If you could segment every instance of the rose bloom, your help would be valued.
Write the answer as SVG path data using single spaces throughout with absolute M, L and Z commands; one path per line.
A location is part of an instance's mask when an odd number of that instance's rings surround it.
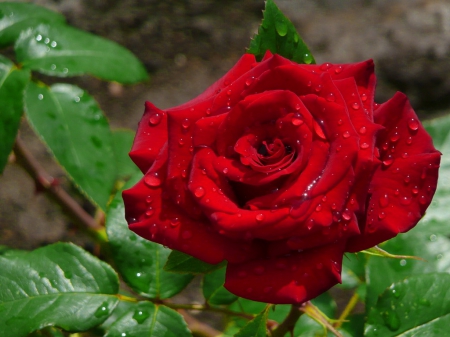
M 135 186 L 123 193 L 129 228 L 142 237 L 180 251 L 212 264 L 227 260 L 225 287 L 232 293 L 252 300 L 274 303 L 301 303 L 315 297 L 341 281 L 342 257 L 347 252 L 357 252 L 374 246 L 414 227 L 426 210 L 436 189 L 440 156 L 403 93 L 398 93 L 384 104 L 374 103 L 375 78 L 373 60 L 351 64 L 301 65 L 269 52 L 260 63 L 250 54 L 245 54 L 229 72 L 195 99 L 173 108 L 162 111 L 147 101 L 130 156 L 145 175 Z

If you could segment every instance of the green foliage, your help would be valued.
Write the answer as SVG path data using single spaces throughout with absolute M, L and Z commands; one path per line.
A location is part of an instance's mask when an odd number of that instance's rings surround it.
M 25 108 L 28 119 L 36 132 L 43 140 L 79 188 L 86 196 L 104 210 L 111 194 L 116 176 L 115 160 L 112 148 L 112 137 L 107 120 L 93 98 L 76 86 L 65 84 L 55 84 L 50 87 L 32 82 L 27 86 L 25 101 Z
M 230 292 L 224 288 L 225 274 L 226 268 L 222 268 L 205 275 L 203 279 L 203 294 L 207 302 L 212 305 L 227 305 L 232 303 L 237 300 L 238 297 Z
M 450 275 L 447 273 L 443 274 L 436 273 L 432 274 L 424 274 L 407 278 L 402 281 L 394 283 L 391 287 L 382 293 L 376 305 L 370 312 L 365 334 L 367 337 L 380 336 L 390 337 L 391 336 L 444 336 L 448 333 L 448 329 L 450 321 L 450 290 L 448 286 L 450 279 Z
M 194 276 L 189 274 L 185 275 L 170 273 L 163 269 L 171 250 L 160 245 L 141 238 L 137 235 L 129 230 L 124 215 L 124 206 L 120 191 L 111 203 L 107 213 L 107 232 L 114 260 L 118 269 L 123 276 L 125 281 L 135 290 L 142 295 L 154 299 L 162 299 L 171 297 L 184 289 Z M 131 187 L 143 174 L 140 173 L 135 176 L 125 185 L 124 189 Z
M 40 6 L 29 3 L 7 2 L 2 2 L 0 5 L 0 48 L 2 48 L 14 44 L 22 31 L 27 29 L 27 28 L 36 26 L 42 23 L 57 24 L 61 24 L 65 22 L 65 18 L 60 14 L 54 12 Z
M 47 326 L 58 326 L 66 330 L 77 331 L 86 330 L 104 321 L 117 304 L 118 279 L 116 273 L 108 265 L 92 256 L 75 245 L 63 243 L 59 243 L 24 254 L 10 254 L 6 256 L 0 256 L 0 268 L 1 272 L 0 281 L 0 336 L 20 337 Z
M 139 170 L 135 164 L 133 163 L 128 155 L 132 146 L 134 138 L 134 132 L 130 130 L 124 129 L 118 129 L 112 131 L 112 138 L 113 150 L 115 158 L 115 166 L 117 173 L 117 179 L 122 180 L 128 180 L 130 177 L 139 172 Z
M 235 337 L 266 337 L 267 328 L 266 328 L 268 312 L 270 307 L 267 307 L 252 320 L 247 323 L 239 332 L 235 334 Z
M 108 330 L 105 337 L 140 337 L 144 336 L 153 337 L 187 337 L 192 336 L 185 323 L 181 315 L 175 311 L 163 305 L 156 305 L 150 302 L 141 302 L 130 307 Z
M 13 63 L 6 58 L 0 55 L 0 100 L 1 104 L 0 123 L 0 173 L 2 172 L 7 162 L 8 156 L 12 149 L 19 126 L 23 110 L 23 97 L 25 88 L 29 80 L 30 74 L 28 71 L 23 71 L 16 68 Z
M 146 80 L 147 76 L 145 69 L 136 57 L 126 49 L 113 42 L 63 24 L 42 24 L 22 32 L 15 45 L 16 56 L 23 69 L 35 70 L 47 75 L 65 77 L 86 74 L 90 74 L 105 80 L 126 83 L 133 83 Z
M 251 42 L 247 52 L 253 54 L 260 60 L 268 50 L 298 63 L 309 64 L 316 63 L 307 46 L 299 36 L 293 24 L 278 8 L 272 0 L 267 0 L 263 20 L 258 30 L 258 34 L 255 35 Z
M 167 271 L 178 273 L 201 274 L 208 273 L 221 268 L 227 263 L 223 262 L 215 265 L 204 262 L 184 253 L 174 250 L 173 250 L 169 257 L 167 262 L 164 268 Z

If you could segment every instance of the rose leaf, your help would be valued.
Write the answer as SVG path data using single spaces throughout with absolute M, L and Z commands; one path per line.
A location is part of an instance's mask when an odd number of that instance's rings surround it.
M 128 154 L 132 146 L 135 134 L 132 130 L 124 129 L 117 129 L 112 131 L 112 138 L 113 150 L 115 158 L 115 165 L 118 175 L 117 179 L 123 180 L 127 180 L 139 171 L 138 167 L 132 162 Z
M 314 64 L 315 60 L 308 48 L 297 32 L 295 27 L 292 23 L 279 9 L 272 0 L 267 0 L 263 16 L 262 22 L 258 30 L 258 34 L 253 37 L 247 52 L 255 55 L 259 61 L 263 57 L 267 50 L 280 55 L 301 64 Z
M 66 243 L 58 243 L 27 253 L 17 254 L 13 253 L 0 256 L 0 270 L 2 270 L 0 278 L 0 335 L 20 337 L 48 326 L 57 326 L 69 331 L 85 331 L 103 322 L 108 316 L 117 304 L 118 277 L 111 267 L 75 245 Z
M 233 303 L 238 297 L 230 292 L 224 288 L 225 275 L 226 269 L 222 268 L 205 275 L 203 279 L 203 294 L 207 302 L 212 305 L 227 305 Z
M 22 32 L 15 45 L 16 58 L 24 69 L 31 69 L 47 75 L 63 77 L 90 74 L 105 80 L 123 83 L 134 83 L 146 80 L 148 76 L 143 64 L 127 49 L 113 42 L 64 24 L 52 25 L 42 24 Z
M 49 87 L 31 82 L 27 88 L 25 96 L 25 111 L 31 125 L 48 147 L 76 185 L 88 198 L 100 207 L 105 209 L 113 187 L 116 176 L 111 133 L 108 122 L 94 99 L 77 86 L 66 84 L 55 84 Z
M 155 299 L 165 299 L 173 296 L 185 288 L 192 279 L 193 275 L 182 275 L 168 272 L 163 269 L 171 250 L 159 244 L 143 239 L 128 229 L 127 223 L 125 219 L 124 206 L 121 192 L 118 192 L 112 201 L 107 212 L 106 229 L 109 240 L 112 253 L 117 267 L 127 284 L 143 296 Z M 140 173 L 131 178 L 124 187 L 125 190 L 134 184 L 141 178 L 142 174 Z
M 227 263 L 223 262 L 216 264 L 211 264 L 204 262 L 189 255 L 175 250 L 173 250 L 169 257 L 164 269 L 171 272 L 176 273 L 203 274 L 208 273 L 221 268 Z
M 23 110 L 23 99 L 24 91 L 30 77 L 29 71 L 23 71 L 16 68 L 13 63 L 6 58 L 0 55 L 0 105 L 2 108 L 0 115 L 0 173 L 2 172 L 6 164 L 14 143 L 20 123 Z
M 267 327 L 266 329 L 268 313 L 270 306 L 265 306 L 267 307 L 252 320 L 250 321 L 241 329 L 233 336 L 237 337 L 266 337 L 267 333 Z
M 192 335 L 188 329 L 183 317 L 177 312 L 163 305 L 156 305 L 150 302 L 143 301 L 132 306 L 114 323 L 109 328 L 104 337 L 113 337 L 117 336 L 138 337 L 144 336 L 153 337 L 191 337 Z
M 54 12 L 43 7 L 28 3 L 2 2 L 0 5 L 0 48 L 2 48 L 13 44 L 20 35 L 20 32 L 30 27 L 34 27 L 42 23 L 65 23 L 65 18 L 61 14 Z
M 367 323 L 365 327 L 365 336 L 369 337 L 376 336 L 384 336 L 388 337 L 393 336 L 443 336 L 447 334 L 450 323 L 450 290 L 448 287 L 450 280 L 450 275 L 446 273 L 435 273 L 413 276 L 393 284 L 381 294 L 376 304 L 370 311 Z

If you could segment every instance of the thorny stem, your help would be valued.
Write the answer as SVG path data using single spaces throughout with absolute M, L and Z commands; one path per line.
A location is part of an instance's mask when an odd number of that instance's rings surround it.
M 315 320 L 325 328 L 332 332 L 336 337 L 343 337 L 333 326 L 330 322 L 330 320 L 326 317 L 327 316 L 323 313 L 315 306 L 309 301 L 308 301 L 299 309 Z
M 354 308 L 358 302 L 359 298 L 359 295 L 355 292 L 351 298 L 350 299 L 337 321 L 333 326 L 336 328 L 342 327 L 341 326 L 347 317 L 351 312 Z
M 272 337 L 284 337 L 287 332 L 291 332 L 291 335 L 293 335 L 293 330 L 297 321 L 304 312 L 300 310 L 300 306 L 296 305 L 292 305 L 290 311 L 288 315 L 285 319 L 277 328 L 272 331 Z
M 104 232 L 104 227 L 102 226 L 77 203 L 59 184 L 55 183 L 55 179 L 46 171 L 26 147 L 21 139 L 18 136 L 13 149 L 16 156 L 17 161 L 35 181 L 37 187 L 45 191 L 68 213 L 92 235 L 96 239 L 102 242 L 106 242 L 106 236 Z

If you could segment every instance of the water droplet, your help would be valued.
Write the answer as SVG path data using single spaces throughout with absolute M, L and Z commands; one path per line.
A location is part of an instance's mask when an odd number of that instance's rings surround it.
M 393 311 L 386 313 L 383 317 L 385 322 L 387 326 L 391 331 L 395 331 L 399 329 L 400 325 L 400 320 L 396 312 L 394 311 Z
M 161 180 L 157 172 L 152 172 L 154 173 L 148 173 L 144 178 L 144 180 L 145 184 L 151 187 L 157 187 L 161 185 Z
M 300 104 L 297 103 L 295 106 L 295 110 L 298 111 L 299 111 L 301 107 Z
M 412 190 L 412 193 L 415 195 L 417 195 L 419 192 L 418 186 L 414 186 Z
M 161 122 L 162 118 L 162 114 L 158 113 L 153 113 L 149 118 L 149 122 L 150 126 L 155 126 L 157 125 Z
M 381 220 L 385 218 L 386 216 L 385 212 L 380 212 L 378 215 L 379 220 Z
M 245 84 L 247 87 L 250 86 L 253 82 L 254 81 L 254 77 L 249 77 L 245 82 Z
M 316 206 L 315 210 L 316 212 L 320 212 L 322 209 L 322 205 L 320 204 Z
M 368 99 L 368 98 L 367 94 L 363 93 L 362 95 L 361 93 L 361 101 L 364 102 Z
M 192 237 L 192 233 L 190 231 L 186 230 L 187 231 L 183 231 L 182 235 L 182 239 L 190 239 Z
M 408 125 L 409 129 L 413 131 L 417 131 L 419 127 L 419 123 L 415 118 L 411 118 L 408 122 Z
M 404 179 L 405 186 L 406 185 L 408 185 L 410 183 L 411 179 L 410 175 L 406 175 Z
M 150 207 L 145 213 L 145 214 L 147 217 L 151 217 L 154 213 L 154 212 L 153 208 Z
M 393 162 L 394 160 L 391 158 L 389 158 L 382 161 L 382 162 L 385 167 L 389 167 Z
M 47 44 L 51 41 L 50 40 L 49 38 L 45 38 L 44 43 Z
M 150 315 L 147 311 L 137 310 L 136 310 L 133 316 L 133 318 L 138 324 L 142 324 Z
M 400 204 L 405 206 L 411 204 L 412 198 L 410 197 L 404 196 L 406 197 L 401 198 L 400 200 Z
M 294 115 L 291 121 L 291 123 L 295 126 L 299 126 L 303 124 L 304 123 L 302 119 L 301 120 L 301 115 L 297 113 L 295 114 Z
M 226 174 L 229 172 L 229 169 L 225 167 L 222 171 L 225 175 Z
M 407 262 L 405 259 L 401 259 L 399 263 L 401 267 L 402 266 L 404 266 L 408 263 Z
M 360 107 L 359 103 L 355 102 L 354 103 L 353 102 L 351 106 L 354 110 L 358 110 Z
M 50 70 L 55 70 L 56 69 L 56 65 L 55 64 L 51 64 L 50 68 L 52 69 Z
M 109 314 L 108 306 L 108 302 L 103 302 L 97 310 L 95 311 L 94 316 L 98 318 L 105 316 Z
M 407 141 L 406 139 L 406 144 L 409 145 L 413 144 L 412 143 L 412 137 L 408 137 Z
M 182 128 L 186 130 L 188 129 L 190 125 L 190 121 L 188 119 L 184 119 L 181 123 Z
M 340 66 L 336 66 L 336 68 L 334 70 L 336 74 L 338 74 L 342 72 L 342 66 L 338 65 Z
M 389 198 L 387 194 L 383 194 L 385 195 L 380 196 L 379 201 L 379 205 L 383 208 L 387 207 L 389 204 Z
M 343 138 L 349 138 L 350 136 L 350 135 L 349 131 L 345 131 L 343 134 Z
M 41 36 L 43 35 L 38 34 L 36 37 L 36 41 L 41 41 L 43 37 Z
M 264 214 L 260 213 L 255 216 L 257 217 L 255 217 L 258 222 L 259 222 L 263 221 L 265 217 L 264 218 Z
M 148 204 L 152 203 L 153 200 L 151 196 L 147 196 L 146 199 L 146 203 Z
M 328 70 L 331 66 L 332 68 L 332 64 L 330 63 L 325 63 L 321 65 L 320 69 L 324 71 Z
M 435 242 L 437 240 L 437 236 L 435 234 L 431 234 L 433 235 L 430 235 L 429 239 L 431 242 Z
M 51 45 L 51 47 L 55 48 L 57 46 L 57 42 L 56 41 L 52 41 L 50 45 Z
M 367 130 L 365 126 L 364 126 L 360 128 L 359 131 L 360 134 L 364 134 L 368 131 Z
M 63 73 L 67 74 L 68 72 L 68 68 L 63 68 Z
M 369 148 L 369 144 L 365 142 L 361 144 L 360 147 L 361 149 L 365 149 Z
M 322 90 L 322 86 L 323 85 L 319 84 L 315 87 L 315 91 L 318 92 L 320 92 Z
M 304 60 L 305 64 L 311 64 L 311 63 L 313 59 L 311 55 L 312 54 L 305 53 L 303 57 L 303 62 Z
M 203 187 L 197 187 L 194 191 L 194 195 L 198 198 L 200 198 L 204 196 L 205 195 L 205 191 Z
M 343 219 L 348 221 L 349 220 L 350 220 L 352 215 L 350 211 L 347 209 L 345 209 L 342 214 Z
M 400 136 L 398 132 L 394 132 L 390 137 L 390 140 L 393 142 L 397 142 L 399 140 Z

